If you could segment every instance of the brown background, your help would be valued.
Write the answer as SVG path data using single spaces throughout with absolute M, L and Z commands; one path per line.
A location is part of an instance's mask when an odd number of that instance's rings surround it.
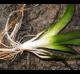
M 23 21 L 22 26 L 17 35 L 17 36 L 16 40 L 19 41 L 21 37 L 23 37 L 25 35 L 35 35 L 41 31 L 45 28 L 49 26 L 52 23 L 57 20 L 56 17 L 58 14 L 58 17 L 61 17 L 64 12 L 65 8 L 66 8 L 66 4 L 38 4 L 40 5 L 35 4 L 31 4 L 27 5 L 26 3 L 27 12 L 26 10 L 25 13 Z M 54 61 L 45 61 L 41 60 L 32 54 L 27 52 L 25 52 L 20 56 L 19 56 L 12 62 L 0 62 L 0 69 L 7 69 L 18 70 L 22 69 L 20 70 L 26 70 L 24 69 L 29 70 L 71 70 L 61 62 L 57 62 L 53 60 Z M 4 28 L 7 18 L 10 12 L 14 10 L 18 9 L 19 5 L 20 4 L 0 4 L 0 30 Z M 79 29 L 80 25 L 80 4 L 76 4 L 78 5 L 75 5 L 75 13 L 71 22 L 65 29 L 63 32 L 67 31 L 76 30 L 74 29 Z M 78 59 L 77 61 L 75 60 L 73 61 L 67 61 L 70 66 L 74 68 L 73 69 L 77 70 L 80 69 L 79 65 L 80 63 L 80 62 Z M 22 42 L 24 42 L 24 41 L 29 39 L 32 37 L 25 37 Z M 79 51 L 79 47 L 73 47 L 76 48 L 77 51 Z M 36 6 L 36 7 L 33 6 L 37 5 Z

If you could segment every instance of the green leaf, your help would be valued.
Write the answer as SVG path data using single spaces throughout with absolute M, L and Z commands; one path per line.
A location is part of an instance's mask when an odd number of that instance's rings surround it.
M 74 53 L 74 54 L 77 53 L 73 48 L 67 47 L 63 45 L 57 44 L 52 44 L 54 45 L 47 46 L 45 47 L 53 50 L 61 51 L 61 52 Z
M 80 30 L 75 30 L 77 31 L 69 32 L 65 33 L 56 35 L 51 38 L 50 37 L 50 42 L 55 43 L 60 43 L 68 41 L 75 39 L 76 39 L 80 38 Z
M 57 54 L 54 53 L 51 57 L 50 59 L 57 60 L 61 60 L 59 61 L 63 60 L 67 60 L 65 61 L 70 60 L 80 60 L 80 54 L 73 55 L 67 56 L 68 55 L 64 56 L 66 55 L 61 56 Z
M 59 43 L 62 44 L 66 44 L 71 45 L 69 44 L 74 45 L 80 45 L 80 39 L 74 39 L 72 40 L 67 41 Z
M 43 36 L 46 37 L 47 36 L 48 38 L 48 36 L 52 36 L 57 34 L 70 22 L 74 13 L 74 4 L 68 4 L 64 14 L 60 20 L 54 24 L 52 24 L 44 34 Z M 45 36 L 45 35 L 46 35 L 46 36 Z

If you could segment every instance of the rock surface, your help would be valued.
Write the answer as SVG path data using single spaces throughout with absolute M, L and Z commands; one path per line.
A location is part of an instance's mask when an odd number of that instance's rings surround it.
M 45 28 L 49 27 L 51 23 L 52 23 L 57 19 L 56 16 L 58 15 L 60 18 L 63 13 L 66 7 L 65 3 L 64 5 L 62 4 L 28 4 L 30 5 L 26 5 L 27 11 L 25 11 L 25 13 L 23 21 L 22 26 L 17 35 L 16 40 L 18 41 L 25 35 L 35 35 L 41 31 Z M 69 70 L 71 69 L 66 66 L 61 62 L 57 62 L 53 60 L 54 61 L 47 61 L 41 60 L 34 55 L 30 53 L 26 52 L 25 52 L 20 56 L 18 56 L 13 62 L 9 62 L 3 63 L 5 62 L 0 62 L 0 69 L 5 69 L 10 70 L 8 69 L 12 70 L 10 69 L 15 70 Z M 0 4 L 0 30 L 3 29 L 6 23 L 7 18 L 10 12 L 14 10 L 18 9 L 19 5 L 20 4 Z M 79 29 L 80 27 L 80 4 L 75 5 L 76 9 L 75 7 L 75 13 L 71 22 L 65 29 L 63 32 L 67 31 L 76 30 L 74 29 Z M 76 64 L 76 60 L 72 61 L 67 61 L 71 67 L 75 70 L 80 70 L 79 63 L 80 65 L 80 60 L 79 62 L 78 60 Z M 23 43 L 26 39 L 27 40 L 31 38 L 33 37 L 26 36 L 22 41 Z M 80 47 L 77 47 L 75 48 L 79 50 Z

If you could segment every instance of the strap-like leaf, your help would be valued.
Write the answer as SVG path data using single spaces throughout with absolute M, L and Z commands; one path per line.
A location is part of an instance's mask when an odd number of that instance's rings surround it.
M 76 60 L 74 59 L 79 60 L 80 60 L 80 54 L 72 55 L 62 55 L 64 56 L 60 55 L 59 55 L 55 53 L 52 54 L 54 55 L 50 56 L 52 57 L 48 59 L 50 59 L 59 61 L 63 60 L 67 60 L 65 61 L 70 60 Z
M 63 45 L 55 44 L 51 45 L 47 47 L 46 45 L 46 47 L 50 49 L 59 51 L 63 52 L 72 53 L 76 54 L 77 53 L 73 48 L 67 47 Z
M 66 44 L 71 45 L 69 44 L 74 45 L 80 45 L 80 39 L 74 39 L 72 40 L 67 41 L 59 43 L 62 44 Z
M 76 31 L 64 33 L 63 34 L 59 34 L 55 36 L 54 35 L 51 39 L 51 42 L 55 43 L 59 43 L 69 41 L 71 40 L 80 38 L 80 30 L 76 30 Z
M 68 24 L 72 17 L 74 13 L 74 5 L 72 4 L 68 4 L 68 5 L 64 14 L 60 20 L 54 24 L 53 24 L 48 28 L 48 32 L 47 30 L 43 36 L 47 35 L 48 36 L 52 36 L 57 34 Z

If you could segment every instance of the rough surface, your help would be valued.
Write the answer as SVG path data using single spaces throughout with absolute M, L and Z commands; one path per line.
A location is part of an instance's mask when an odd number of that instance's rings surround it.
M 22 37 L 25 35 L 35 35 L 41 31 L 45 28 L 50 27 L 48 26 L 56 20 L 56 16 L 58 15 L 59 17 L 63 14 L 64 10 L 66 7 L 66 5 L 56 4 L 38 4 L 40 5 L 32 4 L 28 4 L 30 5 L 26 5 L 27 11 L 25 11 L 25 13 L 23 21 L 22 26 L 17 35 L 16 39 L 18 42 L 21 38 Z M 34 55 L 30 53 L 26 52 L 25 52 L 20 56 L 19 56 L 12 62 L 0 62 L 0 69 L 5 69 L 10 70 L 8 69 L 12 70 L 10 69 L 15 70 L 69 70 L 71 69 L 66 66 L 61 62 L 57 62 L 53 60 L 54 61 L 47 61 L 41 60 Z M 4 27 L 8 16 L 11 11 L 18 9 L 19 5 L 20 4 L 0 4 L 0 29 L 3 29 Z M 79 29 L 80 25 L 80 4 L 75 5 L 76 9 L 75 7 L 75 13 L 71 22 L 66 28 L 63 32 L 67 31 L 76 30 L 74 29 Z M 67 61 L 71 67 L 75 70 L 79 70 L 80 69 L 79 64 L 80 66 L 80 61 L 78 60 L 79 61 L 73 60 L 75 61 Z M 33 37 L 26 36 L 22 41 L 23 43 L 26 39 L 27 40 Z M 75 47 L 79 52 L 79 49 L 80 47 Z

